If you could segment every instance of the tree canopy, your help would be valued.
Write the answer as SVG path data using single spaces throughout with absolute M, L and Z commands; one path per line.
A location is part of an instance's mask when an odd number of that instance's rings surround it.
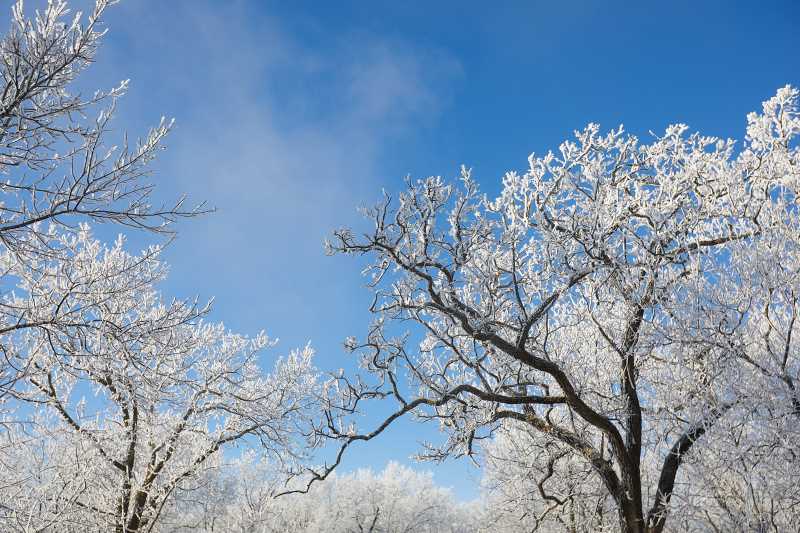
M 364 211 L 374 229 L 360 236 L 347 228 L 336 231 L 328 246 L 331 253 L 368 255 L 375 320 L 364 341 L 348 340 L 369 375 L 365 378 L 341 377 L 329 398 L 327 423 L 317 430 L 326 437 L 342 440 L 342 452 L 354 441 L 371 439 L 404 413 L 439 423 L 448 440 L 423 450 L 423 458 L 477 455 L 480 442 L 502 431 L 522 431 L 550 459 L 519 457 L 523 465 L 561 482 L 561 498 L 539 485 L 547 513 L 565 506 L 563 493 L 577 475 L 596 482 L 575 488 L 603 494 L 622 531 L 663 531 L 676 492 L 696 510 L 715 498 L 702 481 L 697 486 L 682 475 L 685 458 L 714 458 L 718 468 L 741 472 L 740 463 L 795 460 L 800 362 L 797 357 L 799 182 L 800 172 L 798 90 L 787 86 L 763 104 L 762 112 L 748 115 L 744 143 L 691 133 L 684 124 L 675 124 L 646 144 L 620 128 L 604 133 L 593 123 L 544 156 L 530 156 L 528 171 L 506 173 L 496 199 L 481 194 L 470 170 L 463 168 L 459 184 L 436 177 L 408 182 L 406 190 Z M 351 428 L 348 415 L 375 398 L 391 398 L 398 410 L 374 431 L 362 433 Z
M 475 531 L 789 531 L 800 521 L 800 360 L 798 350 L 800 299 L 800 91 L 786 85 L 747 118 L 742 142 L 702 135 L 679 123 L 643 141 L 620 127 L 606 132 L 592 123 L 550 153 L 529 156 L 527 169 L 504 174 L 499 193 L 490 198 L 467 167 L 452 181 L 437 176 L 407 181 L 404 189 L 363 210 L 369 231 L 335 230 L 327 244 L 328 253 L 364 256 L 374 319 L 364 334 L 344 341 L 361 367 L 325 376 L 315 365 L 310 344 L 264 365 L 264 355 L 275 343 L 264 334 L 241 336 L 208 319 L 212 304 L 162 294 L 168 270 L 161 256 L 177 220 L 207 214 L 204 204 L 186 208 L 184 198 L 158 205 L 150 178 L 151 166 L 173 124 L 165 118 L 138 141 L 115 137 L 110 123 L 128 82 L 84 97 L 74 82 L 94 60 L 105 33 L 101 20 L 115 0 L 96 0 L 87 18 L 55 0 L 29 17 L 18 0 L 0 47 L 0 430 L 0 528 L 24 531 L 386 531 L 470 532 Z M 437 425 L 444 438 L 422 446 L 420 459 L 469 458 L 482 467 L 482 501 L 461 504 L 429 475 L 392 462 L 383 472 L 336 473 L 346 455 L 405 416 Z M 124 235 L 106 243 L 95 236 L 102 222 L 161 240 L 133 254 Z M 360 416 L 387 408 L 392 414 L 369 427 Z

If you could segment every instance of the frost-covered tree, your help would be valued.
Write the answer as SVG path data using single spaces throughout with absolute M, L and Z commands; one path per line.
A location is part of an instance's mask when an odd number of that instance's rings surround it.
M 670 505 L 670 518 L 664 530 L 679 532 L 692 531 L 744 532 L 791 531 L 797 522 L 800 504 L 800 488 L 796 483 L 798 435 L 789 418 L 778 424 L 770 415 L 770 407 L 760 412 L 754 409 L 749 416 L 742 411 L 721 420 L 704 437 L 708 442 L 685 457 L 675 483 L 681 489 L 674 492 Z M 611 498 L 603 488 L 601 480 L 588 465 L 522 427 L 508 426 L 501 427 L 484 449 L 483 485 L 487 531 L 495 527 L 507 532 L 552 531 L 617 531 L 618 527 Z M 655 476 L 658 462 L 643 463 L 651 479 Z
M 728 274 L 731 280 L 720 288 L 727 293 L 724 300 L 731 309 L 730 320 L 736 320 L 738 332 L 730 346 L 739 363 L 730 379 L 729 389 L 741 400 L 718 424 L 708 430 L 708 443 L 686 458 L 686 467 L 679 473 L 676 483 L 684 487 L 673 504 L 681 523 L 675 530 L 703 528 L 716 531 L 790 531 L 800 519 L 800 492 L 796 473 L 800 468 L 800 395 L 797 389 L 800 370 L 797 317 L 800 312 L 800 266 L 797 247 L 800 235 L 796 204 L 790 203 L 785 208 L 787 231 L 773 233 L 730 263 Z M 796 195 L 797 158 L 793 164 L 795 183 L 784 192 Z
M 315 484 L 307 494 L 290 494 L 275 498 L 276 488 L 273 469 L 270 464 L 246 456 L 241 462 L 209 472 L 203 484 L 204 496 L 197 498 L 197 492 L 188 493 L 188 499 L 176 499 L 159 531 L 219 531 L 249 533 L 277 533 L 287 531 L 314 533 L 322 531 L 333 533 L 365 532 L 380 533 L 468 533 L 478 530 L 479 509 L 476 505 L 458 503 L 449 490 L 436 485 L 430 473 L 416 471 L 392 462 L 380 473 L 364 470 L 344 475 L 333 475 L 323 483 Z
M 468 506 L 457 504 L 449 490 L 436 486 L 430 473 L 419 473 L 395 463 L 390 463 L 379 475 L 367 470 L 361 470 L 353 474 L 337 477 L 317 495 L 317 503 L 322 511 L 309 526 L 308 531 L 322 531 L 341 532 L 358 531 L 380 533 L 422 532 L 437 533 L 458 533 L 474 530 L 474 523 Z
M 82 530 L 132 532 L 151 530 L 167 500 L 177 491 L 187 490 L 227 447 L 247 443 L 276 464 L 291 467 L 304 456 L 310 416 L 314 416 L 317 382 L 309 347 L 278 361 L 271 373 L 264 372 L 258 358 L 271 343 L 263 334 L 253 339 L 230 333 L 221 325 L 202 321 L 209 309 L 184 301 L 164 301 L 155 286 L 166 274 L 154 248 L 137 257 L 124 252 L 122 239 L 109 248 L 102 245 L 83 230 L 63 244 L 72 251 L 70 262 L 59 259 L 35 265 L 41 276 L 34 289 L 26 286 L 30 309 L 60 305 L 77 325 L 27 329 L 15 336 L 15 342 L 25 349 L 30 365 L 26 375 L 11 393 L 19 403 L 17 419 L 32 411 L 34 420 L 15 423 L 20 429 L 6 433 L 8 451 L 0 465 L 3 480 L 17 480 L 0 489 L 4 506 L 0 521 L 9 528 L 38 531 L 53 523 Z
M 593 123 L 544 157 L 532 155 L 525 173 L 507 172 L 497 198 L 484 197 L 466 168 L 458 186 L 436 177 L 410 183 L 404 192 L 364 211 L 374 227 L 361 236 L 346 228 L 333 233 L 330 252 L 369 256 L 368 278 L 375 292 L 371 310 L 377 317 L 363 342 L 350 338 L 345 345 L 359 353 L 368 377 L 341 376 L 329 390 L 328 416 L 318 433 L 342 442 L 338 459 L 313 475 L 323 479 L 351 443 L 371 439 L 407 412 L 424 421 L 436 421 L 448 437 L 445 443 L 426 446 L 423 458 L 471 455 L 500 428 L 520 428 L 545 455 L 521 461 L 539 481 L 553 472 L 532 512 L 569 513 L 573 494 L 590 499 L 579 504 L 583 514 L 595 500 L 614 513 L 618 529 L 630 533 L 663 531 L 679 498 L 714 498 L 714 489 L 688 476 L 683 462 L 724 461 L 734 478 L 760 459 L 763 443 L 780 448 L 780 456 L 797 461 L 797 440 L 786 435 L 798 422 L 797 294 L 800 265 L 800 170 L 798 90 L 786 86 L 764 104 L 762 112 L 748 115 L 744 143 L 690 133 L 684 124 L 674 125 L 646 144 L 620 128 L 604 134 Z M 359 431 L 350 417 L 378 397 L 397 401 L 397 410 L 373 431 Z M 753 490 L 782 486 L 764 474 Z
M 127 88 L 127 80 L 113 88 L 86 96 L 73 87 L 77 78 L 92 62 L 105 31 L 101 26 L 101 17 L 114 0 L 97 0 L 88 17 L 72 14 L 63 0 L 53 0 L 29 19 L 26 15 L 21 0 L 11 6 L 11 23 L 7 33 L 0 41 L 0 266 L 0 340 L 20 329 L 51 326 L 66 319 L 62 316 L 19 307 L 9 295 L 15 282 L 8 274 L 14 263 L 29 265 L 43 257 L 51 258 L 70 251 L 62 249 L 61 236 L 82 221 L 109 222 L 161 233 L 170 231 L 170 223 L 180 217 L 197 215 L 203 209 L 183 207 L 183 199 L 168 205 L 152 205 L 153 186 L 146 181 L 148 165 L 158 151 L 172 123 L 164 120 L 143 139 L 133 142 L 124 137 L 116 141 L 109 139 L 115 107 Z M 10 387 L 27 367 L 26 359 L 13 344 L 3 340 L 0 349 L 0 393 Z
M 216 467 L 224 450 L 240 443 L 255 448 L 277 465 L 290 466 L 306 456 L 307 419 L 314 410 L 316 380 L 309 347 L 278 361 L 270 374 L 262 368 L 262 351 L 272 343 L 263 335 L 248 339 L 204 320 L 211 307 L 192 301 L 163 299 L 156 287 L 167 275 L 156 245 L 135 256 L 125 251 L 123 237 L 109 247 L 91 237 L 90 224 L 106 223 L 168 235 L 175 219 L 201 214 L 202 208 L 185 208 L 182 200 L 157 206 L 146 174 L 172 124 L 164 119 L 141 140 L 111 139 L 111 123 L 118 100 L 126 91 L 127 83 L 86 96 L 75 88 L 77 78 L 91 64 L 104 34 L 101 17 L 116 0 L 97 0 L 87 17 L 71 12 L 63 0 L 51 0 L 29 18 L 21 0 L 13 3 L 9 28 L 0 45 L 0 374 L 0 529 L 30 531 L 152 531 L 169 498 L 188 490 L 205 469 Z

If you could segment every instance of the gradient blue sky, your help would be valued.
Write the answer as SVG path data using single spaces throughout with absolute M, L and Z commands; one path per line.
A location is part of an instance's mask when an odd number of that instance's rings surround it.
M 360 278 L 358 259 L 324 256 L 323 239 L 336 226 L 360 224 L 354 208 L 378 199 L 382 188 L 398 190 L 404 176 L 456 175 L 460 164 L 470 166 L 486 191 L 494 193 L 505 170 L 524 169 L 530 152 L 546 152 L 591 120 L 611 129 L 620 123 L 642 137 L 678 121 L 710 134 L 741 139 L 746 115 L 784 84 L 800 85 L 800 3 L 788 1 L 568 2 L 303 2 L 179 0 L 126 0 L 109 12 L 107 41 L 83 83 L 103 88 L 130 77 L 131 91 L 121 104 L 116 126 L 136 136 L 167 114 L 177 125 L 157 166 L 160 197 L 171 198 L 181 193 L 219 208 L 215 215 L 181 224 L 179 238 L 166 252 L 173 271 L 165 290 L 169 295 L 216 297 L 214 317 L 238 332 L 255 333 L 262 329 L 281 339 L 274 356 L 311 341 L 317 351 L 319 365 L 327 369 L 351 366 L 341 347 L 344 337 L 366 333 L 370 297 Z M 341 467 L 382 469 L 389 460 L 407 462 L 419 439 L 438 439 L 435 429 L 402 423 L 371 443 L 353 447 Z M 478 471 L 467 463 L 452 461 L 432 468 L 437 481 L 465 499 L 477 496 Z M 132 247 L 144 242 L 140 235 L 132 239 Z

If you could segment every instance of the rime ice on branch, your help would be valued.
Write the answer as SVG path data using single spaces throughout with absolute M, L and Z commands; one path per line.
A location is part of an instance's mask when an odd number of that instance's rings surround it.
M 89 17 L 71 16 L 64 1 L 53 0 L 30 20 L 24 16 L 22 0 L 14 4 L 11 27 L 0 46 L 0 352 L 0 529 L 20 531 L 155 531 L 163 507 L 177 494 L 186 495 L 205 471 L 216 467 L 225 448 L 245 443 L 271 459 L 273 467 L 293 471 L 314 444 L 309 418 L 316 412 L 316 373 L 311 362 L 311 348 L 297 351 L 278 361 L 268 374 L 258 360 L 270 342 L 263 334 L 251 339 L 228 331 L 221 325 L 204 322 L 211 306 L 188 300 L 165 300 L 156 289 L 168 272 L 158 258 L 162 248 L 153 245 L 137 256 L 126 253 L 122 236 L 110 247 L 92 238 L 90 225 L 103 222 L 170 235 L 173 221 L 205 212 L 202 207 L 186 208 L 182 199 L 162 207 L 152 203 L 153 186 L 146 181 L 148 169 L 172 123 L 164 120 L 142 140 L 111 145 L 108 140 L 115 106 L 128 84 L 87 97 L 72 93 L 72 83 L 93 60 L 102 36 L 100 17 L 114 1 L 97 0 Z
M 306 439 L 311 418 L 316 412 L 317 380 L 310 347 L 279 360 L 270 374 L 263 370 L 258 359 L 271 343 L 264 334 L 252 339 L 227 332 L 223 326 L 202 321 L 209 309 L 188 301 L 164 301 L 154 287 L 167 273 L 154 252 L 134 257 L 123 251 L 121 240 L 108 249 L 83 232 L 72 245 L 73 261 L 42 268 L 47 273 L 29 296 L 29 307 L 49 309 L 57 300 L 73 324 L 27 329 L 15 339 L 26 348 L 30 368 L 12 393 L 17 400 L 37 408 L 35 417 L 2 434 L 4 445 L 16 459 L 0 467 L 6 482 L 3 492 L 14 505 L 4 520 L 19 526 L 32 519 L 37 527 L 74 525 L 129 532 L 150 530 L 170 497 L 190 490 L 204 472 L 217 466 L 223 449 L 247 442 L 278 469 L 295 470 L 297 462 L 307 458 Z M 31 470 L 37 473 L 34 479 L 24 479 Z M 53 451 L 40 453 L 43 446 Z
M 18 307 L 7 292 L 16 283 L 9 275 L 10 270 L 24 268 L 35 278 L 37 262 L 66 254 L 62 240 L 73 234 L 80 222 L 108 222 L 160 233 L 171 233 L 171 222 L 182 217 L 192 217 L 205 211 L 201 206 L 186 209 L 183 198 L 169 205 L 152 205 L 153 185 L 147 182 L 148 166 L 159 150 L 172 122 L 163 120 L 142 139 L 131 143 L 125 135 L 116 142 L 109 139 L 115 107 L 127 88 L 127 80 L 114 88 L 84 97 L 73 88 L 76 78 L 92 63 L 105 31 L 101 27 L 101 16 L 114 1 L 98 0 L 88 17 L 70 13 L 65 1 L 55 0 L 32 18 L 26 18 L 21 0 L 13 5 L 10 29 L 0 42 L 0 264 L 4 296 L 0 303 L 0 334 L 6 335 L 22 329 L 55 324 L 60 316 L 35 316 L 37 311 Z M 26 362 L 6 343 L 0 369 L 0 395 L 4 394 L 26 368 Z
M 744 143 L 700 135 L 678 123 L 647 144 L 619 129 L 604 134 L 592 123 L 553 153 L 530 157 L 528 171 L 505 174 L 501 194 L 493 201 L 480 194 L 469 170 L 462 170 L 460 185 L 435 177 L 407 183 L 405 191 L 365 211 L 375 228 L 362 236 L 345 229 L 334 232 L 329 251 L 370 257 L 366 274 L 375 293 L 371 309 L 376 318 L 365 339 L 345 343 L 359 355 L 367 377 L 340 376 L 330 385 L 327 423 L 317 428 L 321 436 L 341 441 L 341 453 L 353 442 L 370 439 L 407 412 L 420 420 L 437 422 L 448 437 L 444 444 L 426 446 L 422 456 L 431 459 L 478 454 L 480 443 L 495 434 L 521 435 L 518 450 L 540 449 L 536 458 L 494 453 L 492 462 L 519 460 L 517 476 L 535 478 L 536 504 L 523 509 L 536 523 L 569 517 L 575 497 L 596 528 L 612 523 L 626 532 L 661 532 L 672 514 L 687 524 L 712 523 L 726 530 L 736 512 L 719 502 L 717 488 L 685 473 L 706 463 L 736 478 L 768 456 L 775 460 L 764 468 L 787 474 L 783 461 L 797 462 L 798 380 L 797 333 L 800 207 L 797 196 L 800 178 L 798 90 L 786 86 L 748 118 Z M 395 400 L 398 410 L 372 431 L 360 432 L 350 417 L 376 399 Z M 778 508 L 788 497 L 797 506 L 798 490 L 780 493 L 781 482 L 759 486 L 760 497 L 772 502 L 772 520 L 796 520 L 797 512 Z M 741 512 L 758 522 L 768 516 L 750 509 Z M 323 479 L 329 468 L 314 473 Z

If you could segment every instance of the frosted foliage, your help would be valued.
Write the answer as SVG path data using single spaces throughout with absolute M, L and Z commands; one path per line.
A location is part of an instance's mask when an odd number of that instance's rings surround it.
M 9 424 L 2 463 L 3 478 L 19 480 L 3 487 L 4 500 L 16 502 L 0 518 L 13 527 L 34 531 L 53 521 L 105 530 L 124 527 L 126 531 L 143 530 L 153 522 L 174 490 L 185 489 L 229 446 L 246 441 L 289 472 L 304 458 L 310 416 L 314 414 L 317 379 L 308 347 L 278 360 L 270 374 L 263 370 L 259 359 L 271 342 L 264 334 L 250 338 L 228 332 L 221 324 L 206 323 L 203 318 L 210 308 L 185 301 L 164 301 L 154 286 L 167 272 L 154 247 L 138 257 L 124 252 L 122 239 L 106 248 L 83 230 L 74 238 L 64 239 L 64 247 L 71 249 L 70 260 L 37 263 L 35 279 L 21 278 L 26 297 L 17 297 L 16 305 L 39 312 L 44 316 L 64 315 L 54 326 L 23 329 L 13 338 L 13 345 L 25 350 L 28 368 L 13 393 L 18 405 L 16 420 L 26 411 L 26 404 L 36 411 L 33 419 Z M 53 508 L 46 513 L 39 506 L 42 498 Z M 64 489 L 64 495 L 37 496 Z M 37 477 L 25 477 L 32 468 Z
M 177 492 L 189 491 L 205 470 L 216 466 L 226 449 L 245 443 L 291 478 L 317 442 L 309 421 L 317 410 L 318 384 L 309 346 L 277 360 L 269 373 L 263 366 L 265 350 L 273 344 L 263 333 L 251 338 L 232 333 L 222 325 L 205 321 L 211 307 L 189 300 L 164 299 L 157 288 L 167 274 L 159 246 L 151 246 L 136 256 L 126 251 L 123 236 L 109 246 L 92 237 L 91 224 L 108 223 L 170 235 L 173 220 L 203 213 L 202 208 L 183 208 L 183 200 L 161 206 L 151 204 L 153 186 L 146 181 L 149 167 L 172 123 L 164 119 L 142 139 L 131 143 L 124 135 L 115 146 L 109 142 L 111 119 L 128 83 L 86 97 L 72 87 L 77 77 L 92 63 L 104 33 L 101 18 L 114 0 L 97 0 L 88 15 L 70 12 L 65 1 L 53 0 L 29 16 L 21 0 L 12 4 L 10 28 L 0 43 L 0 353 L 0 529 L 18 531 L 152 531 L 164 507 Z
M 392 462 L 380 473 L 364 470 L 344 475 L 333 475 L 323 483 L 315 485 L 308 494 L 295 494 L 273 498 L 274 488 L 270 465 L 246 457 L 237 464 L 208 473 L 205 483 L 205 497 L 178 500 L 163 519 L 163 531 L 230 531 L 259 533 L 293 531 L 311 533 L 323 531 L 333 533 L 365 532 L 382 533 L 468 533 L 476 530 L 480 509 L 475 505 L 457 503 L 449 490 L 436 486 L 430 473 L 421 473 Z
M 318 384 L 309 346 L 276 361 L 270 373 L 263 366 L 265 350 L 273 344 L 263 333 L 251 338 L 232 333 L 222 325 L 205 321 L 211 307 L 191 300 L 164 299 L 157 288 L 167 274 L 159 246 L 151 246 L 136 256 L 127 251 L 122 235 L 111 246 L 93 238 L 90 225 L 105 222 L 169 235 L 174 220 L 201 214 L 202 208 L 183 209 L 183 200 L 163 206 L 151 205 L 153 186 L 146 181 L 149 167 L 172 123 L 164 120 L 143 139 L 130 143 L 125 135 L 116 146 L 108 142 L 110 121 L 128 82 L 85 98 L 71 86 L 93 60 L 104 33 L 101 18 L 114 0 L 97 0 L 88 16 L 71 12 L 62 0 L 53 0 L 28 17 L 22 1 L 14 2 L 10 27 L 0 44 L 0 349 L 0 529 L 18 531 L 152 531 L 164 507 L 176 493 L 189 492 L 206 470 L 216 468 L 226 449 L 244 443 L 270 459 L 275 471 L 292 478 L 316 442 L 309 419 L 317 410 Z
M 612 499 L 603 487 L 601 480 L 587 463 L 563 448 L 535 438 L 517 425 L 502 428 L 485 448 L 485 460 L 482 487 L 486 510 L 485 517 L 486 529 L 490 532 L 493 524 L 497 526 L 497 530 L 511 533 L 536 531 L 613 532 L 619 529 Z
M 370 260 L 365 273 L 374 292 L 374 322 L 364 340 L 350 338 L 345 344 L 359 355 L 364 376 L 343 376 L 328 387 L 329 423 L 317 429 L 321 436 L 341 440 L 342 452 L 354 442 L 371 439 L 404 413 L 438 424 L 447 439 L 425 447 L 420 457 L 437 460 L 452 456 L 480 457 L 481 443 L 497 434 L 514 447 L 490 459 L 499 480 L 512 474 L 499 458 L 526 455 L 517 466 L 522 479 L 540 480 L 552 470 L 545 491 L 532 490 L 521 513 L 547 530 L 572 513 L 602 517 L 594 527 L 613 527 L 628 531 L 662 531 L 673 514 L 684 522 L 727 529 L 734 513 L 759 513 L 753 508 L 703 510 L 720 504 L 693 469 L 715 468 L 731 473 L 718 490 L 730 492 L 753 465 L 762 468 L 749 480 L 786 520 L 797 519 L 797 493 L 783 491 L 781 483 L 797 464 L 796 426 L 800 416 L 798 338 L 800 168 L 798 90 L 785 86 L 748 117 L 743 143 L 691 133 L 685 124 L 673 125 L 646 143 L 618 128 L 605 134 L 593 123 L 544 156 L 531 155 L 527 171 L 506 173 L 497 198 L 483 196 L 467 168 L 456 185 L 438 177 L 408 182 L 405 191 L 363 211 L 374 227 L 361 236 L 346 228 L 333 233 L 329 252 L 362 255 Z M 377 397 L 396 400 L 397 412 L 372 431 L 359 432 L 351 415 Z M 514 490 L 500 487 L 499 500 L 511 505 Z M 514 431 L 526 436 L 514 443 Z M 330 468 L 315 472 L 321 479 Z
M 0 335 L 56 322 L 60 315 L 45 317 L 40 312 L 18 307 L 8 294 L 18 281 L 12 276 L 27 268 L 26 283 L 40 275 L 36 270 L 40 262 L 71 254 L 71 249 L 63 240 L 75 237 L 80 223 L 105 222 L 162 233 L 170 233 L 173 220 L 200 214 L 203 208 L 183 208 L 183 199 L 167 205 L 153 205 L 152 200 L 153 185 L 146 181 L 150 163 L 158 152 L 172 124 L 164 119 L 142 139 L 130 141 L 126 135 L 115 141 L 111 140 L 111 122 L 118 102 L 127 89 L 127 80 L 108 90 L 84 96 L 72 85 L 93 61 L 104 34 L 102 17 L 115 0 L 97 0 L 90 13 L 71 12 L 66 3 L 60 0 L 49 1 L 43 9 L 27 17 L 22 0 L 10 6 L 11 21 L 8 31 L 0 40 L 0 282 L 4 296 L 0 305 Z M 0 358 L 0 399 L 14 384 L 20 372 L 17 347 L 2 343 L 4 357 Z

